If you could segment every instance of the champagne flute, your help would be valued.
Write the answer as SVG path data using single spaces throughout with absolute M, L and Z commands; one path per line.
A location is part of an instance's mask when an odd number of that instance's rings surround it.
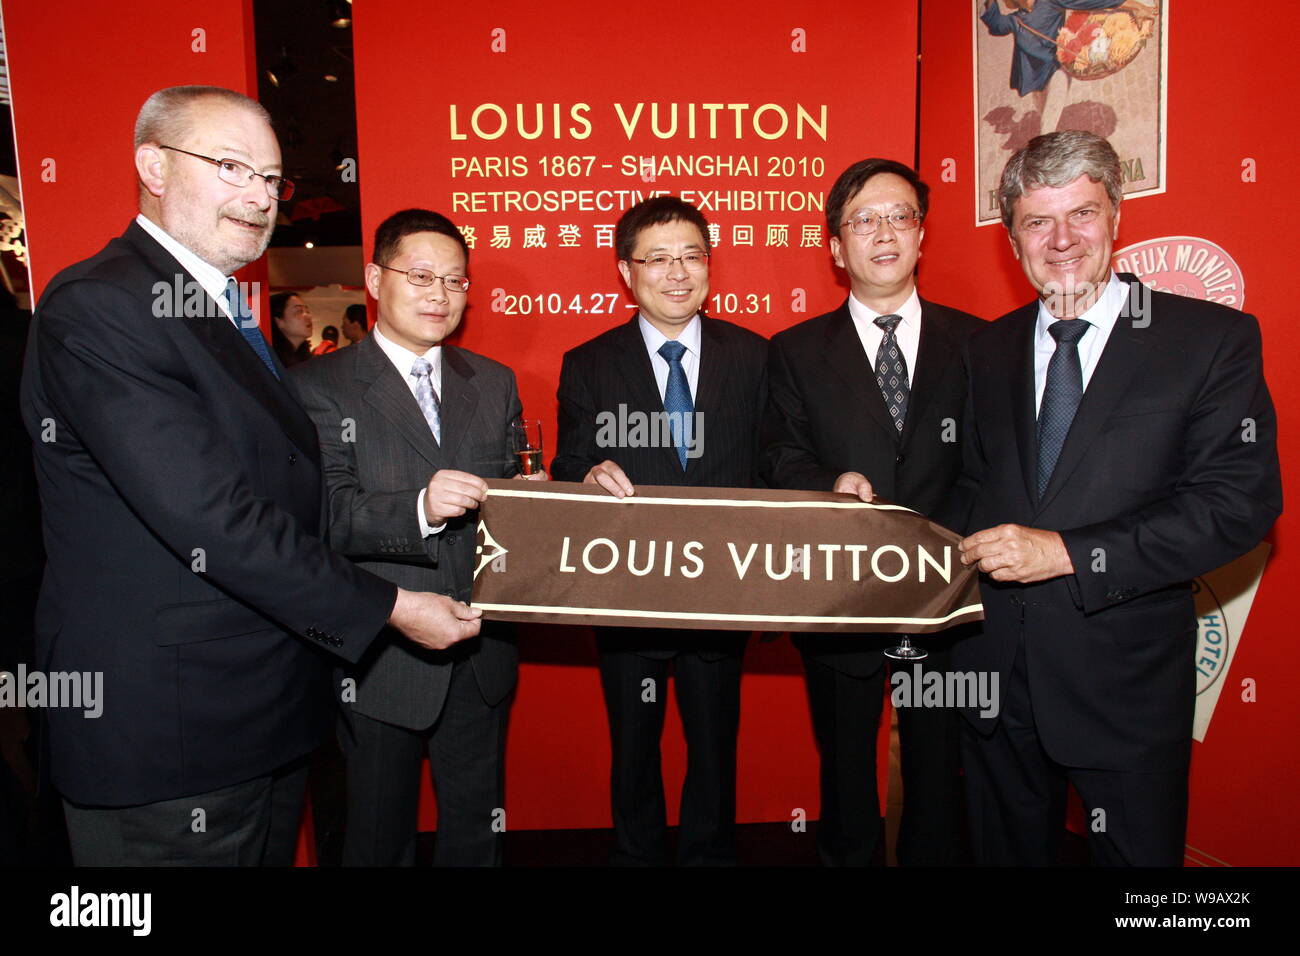
M 514 455 L 519 459 L 520 473 L 525 477 L 540 473 L 543 469 L 543 445 L 541 421 L 537 419 L 517 419 L 511 424 Z

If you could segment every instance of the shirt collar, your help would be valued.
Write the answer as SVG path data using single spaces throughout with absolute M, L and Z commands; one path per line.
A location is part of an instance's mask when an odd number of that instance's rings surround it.
M 409 378 L 413 366 L 417 358 L 424 357 L 429 361 L 432 367 L 432 375 L 440 381 L 440 367 L 441 345 L 434 346 L 421 355 L 395 343 L 385 337 L 376 323 L 371 333 L 377 344 L 401 374 L 404 380 Z
M 1116 321 L 1129 293 L 1129 284 L 1119 279 L 1112 269 L 1108 283 L 1092 306 L 1076 318 L 1088 323 L 1102 333 L 1108 336 Z M 1051 338 L 1048 328 L 1059 319 L 1051 314 L 1044 302 L 1040 298 L 1036 326 L 1036 335 L 1041 340 L 1046 340 Z
M 681 333 L 675 340 L 685 346 L 687 350 L 698 358 L 701 344 L 701 324 L 699 314 L 695 314 L 687 324 Z M 651 354 L 656 354 L 664 342 L 669 341 L 668 337 L 656 328 L 638 312 L 638 325 L 647 348 Z
M 163 246 L 218 304 L 228 316 L 230 314 L 224 294 L 229 279 L 220 270 L 205 261 L 169 234 L 160 226 L 142 214 L 137 214 L 136 221 L 147 233 Z
M 914 285 L 909 297 L 898 309 L 891 313 L 878 313 L 862 303 L 851 293 L 848 298 L 849 313 L 856 323 L 862 326 L 879 329 L 874 323 L 876 318 L 884 314 L 898 314 L 901 320 L 900 324 L 914 330 L 919 330 L 921 318 L 921 307 L 918 293 Z

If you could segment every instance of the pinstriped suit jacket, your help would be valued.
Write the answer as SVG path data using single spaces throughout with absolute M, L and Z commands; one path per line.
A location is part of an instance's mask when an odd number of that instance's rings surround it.
M 463 601 L 470 600 L 476 541 L 476 511 L 448 521 L 444 531 L 422 539 L 416 509 L 417 494 L 438 469 L 456 469 L 489 478 L 511 477 L 517 472 L 510 446 L 509 423 L 522 414 L 515 377 L 508 367 L 467 350 L 445 344 L 442 349 L 442 445 L 437 444 L 410 389 L 371 335 L 355 345 L 296 366 L 290 372 L 319 434 L 329 498 L 331 545 L 364 568 L 406 589 L 438 592 Z M 358 680 L 352 709 L 371 718 L 413 729 L 426 729 L 437 719 L 446 697 L 452 662 L 467 655 L 486 703 L 496 704 L 513 689 L 517 673 L 517 654 L 507 626 L 485 622 L 480 636 L 446 651 L 424 651 L 388 628 L 349 674 Z

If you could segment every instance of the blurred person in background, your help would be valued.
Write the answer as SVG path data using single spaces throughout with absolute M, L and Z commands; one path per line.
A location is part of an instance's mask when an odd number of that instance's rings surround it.
M 308 360 L 312 355 L 308 342 L 312 333 L 312 319 L 310 307 L 295 293 L 278 293 L 270 297 L 272 324 L 272 346 L 282 365 L 287 368 Z

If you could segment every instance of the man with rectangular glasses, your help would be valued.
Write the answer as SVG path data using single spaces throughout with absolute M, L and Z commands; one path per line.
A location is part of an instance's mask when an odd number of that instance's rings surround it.
M 329 492 L 331 544 L 364 568 L 402 587 L 439 592 L 462 602 L 470 599 L 475 561 L 477 509 L 487 495 L 486 478 L 512 477 L 517 471 L 510 426 L 522 414 L 515 376 L 508 367 L 445 341 L 461 324 L 468 301 L 468 246 L 455 224 L 433 210 L 407 209 L 389 216 L 376 229 L 372 260 L 365 269 L 366 286 L 377 307 L 375 330 L 353 347 L 295 367 L 291 375 L 318 430 Z M 518 667 L 510 626 L 487 621 L 480 636 L 443 652 L 412 648 L 396 632 L 383 635 L 366 658 L 348 671 L 339 736 L 346 763 L 348 805 L 343 854 L 344 865 L 410 866 L 415 864 L 422 757 L 428 754 L 439 808 L 434 865 L 498 865 L 501 861 L 505 729 Z
M 773 487 L 849 493 L 869 502 L 875 494 L 933 517 L 944 503 L 961 467 L 959 432 L 967 388 L 962 352 L 967 336 L 981 324 L 975 317 L 919 298 L 914 280 L 930 189 L 909 166 L 876 157 L 850 165 L 832 187 L 825 206 L 833 262 L 847 273 L 851 293 L 837 310 L 805 321 L 775 336 L 771 341 L 770 396 L 764 430 L 764 475 Z M 795 638 L 804 658 L 815 733 L 821 756 L 821 814 L 817 838 L 821 858 L 826 865 L 869 865 L 876 856 L 882 824 L 876 782 L 876 742 L 885 676 L 882 653 L 891 635 L 805 635 Z M 957 726 L 952 709 L 914 707 L 899 709 L 904 808 L 896 855 L 903 865 L 943 865 L 957 862 L 960 824 Z M 925 663 L 899 662 L 911 677 L 916 669 L 943 669 L 953 634 L 927 636 Z
M 639 203 L 622 214 L 614 232 L 619 271 L 638 306 L 637 316 L 565 354 L 560 378 L 558 453 L 551 468 L 556 479 L 594 483 L 619 498 L 635 494 L 636 484 L 750 488 L 757 484 L 758 424 L 766 396 L 766 341 L 754 332 L 701 313 L 709 292 L 710 253 L 707 222 L 695 207 L 675 196 L 660 196 Z M 677 701 L 688 748 L 688 765 L 682 792 L 676 860 L 679 865 L 735 864 L 735 780 L 741 663 L 747 634 L 740 632 L 602 628 L 597 633 L 602 686 L 610 725 L 612 752 L 611 794 L 616 843 L 611 862 L 621 865 L 661 865 L 670 862 L 660 751 L 670 660 L 674 668 Z M 597 421 L 604 412 L 623 420 L 642 415 L 667 427 L 649 429 L 652 441 L 638 441 L 636 429 L 608 444 Z
M 177 87 L 157 91 L 143 105 L 134 131 L 140 214 L 121 237 L 53 278 L 35 310 L 22 387 L 23 419 L 35 443 L 48 562 L 37 614 L 38 661 L 45 672 L 102 674 L 102 714 L 50 708 L 47 760 L 64 802 L 74 860 L 78 865 L 291 864 L 305 787 L 305 757 L 331 725 L 330 657 L 356 662 L 387 622 L 424 648 L 443 649 L 478 633 L 477 612 L 443 594 L 417 594 L 361 570 L 327 547 L 323 464 L 314 429 L 231 274 L 261 256 L 292 184 L 281 175 L 280 150 L 264 108 L 245 96 L 216 87 Z

